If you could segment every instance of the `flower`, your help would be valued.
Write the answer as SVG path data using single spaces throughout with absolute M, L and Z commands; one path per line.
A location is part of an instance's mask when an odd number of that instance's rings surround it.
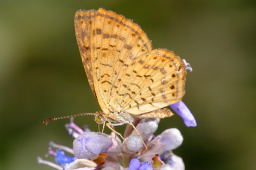
M 181 145 L 183 141 L 183 137 L 178 129 L 174 128 L 167 129 L 157 136 L 154 134 L 158 127 L 160 119 L 140 119 L 136 125 L 135 123 L 136 129 L 134 129 L 129 124 L 126 128 L 124 135 L 124 141 L 122 142 L 120 138 L 113 132 L 109 135 L 99 132 L 90 131 L 87 127 L 84 131 L 72 121 L 66 125 L 66 129 L 73 138 L 73 149 L 50 141 L 49 146 L 48 155 L 53 156 L 55 161 L 55 163 L 38 158 L 38 163 L 50 166 L 55 169 L 74 170 L 94 170 L 92 169 L 114 170 L 184 170 L 184 164 L 181 158 L 175 155 L 172 151 Z
M 189 109 L 188 108 L 183 101 L 180 101 L 176 103 L 170 105 L 170 108 L 180 116 L 183 120 L 186 126 L 190 127 L 194 127 L 197 126 L 196 120 L 195 119 L 193 115 Z

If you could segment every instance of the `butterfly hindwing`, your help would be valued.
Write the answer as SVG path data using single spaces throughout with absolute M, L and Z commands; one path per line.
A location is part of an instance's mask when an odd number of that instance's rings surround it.
M 138 118 L 163 118 L 170 117 L 174 115 L 172 111 L 170 109 L 164 108 L 160 108 L 162 109 L 155 110 L 150 112 L 142 113 L 138 115 L 135 116 Z
M 113 98 L 114 102 L 119 103 L 121 108 L 123 108 L 123 111 L 127 112 L 131 114 L 136 115 L 143 113 L 148 112 L 162 108 L 181 100 L 185 93 L 186 69 L 182 60 L 172 52 L 168 50 L 162 49 L 154 49 L 150 53 L 140 56 L 135 59 L 134 64 L 129 67 L 124 75 L 121 83 L 116 85 L 119 87 L 119 94 L 125 95 L 116 99 Z

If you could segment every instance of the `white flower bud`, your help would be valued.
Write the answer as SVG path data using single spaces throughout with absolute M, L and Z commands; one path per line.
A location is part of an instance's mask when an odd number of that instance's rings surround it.
M 142 136 L 134 135 L 136 134 L 132 135 L 125 139 L 123 146 L 123 150 L 126 152 L 130 153 L 134 153 L 140 150 L 143 146 L 143 141 L 141 137 Z
M 156 120 L 158 119 L 147 119 L 147 120 L 140 123 L 136 126 L 137 130 L 141 133 L 140 134 L 144 140 L 146 140 L 157 130 L 159 121 Z M 133 133 L 136 133 L 136 131 L 133 131 Z
M 171 128 L 166 130 L 160 134 L 160 142 L 164 147 L 164 151 L 172 150 L 175 149 L 182 144 L 183 140 L 183 138 L 179 130 L 175 128 Z

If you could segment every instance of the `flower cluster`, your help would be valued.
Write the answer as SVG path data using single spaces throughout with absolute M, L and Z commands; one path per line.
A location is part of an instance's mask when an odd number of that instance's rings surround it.
M 156 136 L 154 134 L 158 127 L 160 119 L 142 119 L 135 122 L 136 130 L 128 124 L 123 135 L 124 139 L 123 141 L 113 132 L 109 135 L 99 132 L 90 131 L 88 128 L 82 129 L 72 121 L 65 126 L 70 135 L 74 138 L 73 143 L 73 149 L 51 142 L 49 144 L 48 155 L 54 156 L 55 163 L 43 159 L 39 157 L 38 159 L 38 163 L 47 165 L 60 170 L 62 169 L 67 170 L 95 170 L 93 169 L 113 170 L 184 170 L 185 168 L 183 161 L 180 157 L 176 156 L 172 151 L 181 145 L 183 141 L 183 138 L 179 130 L 175 128 L 166 129 L 160 134 Z M 187 126 L 197 126 L 194 117 L 182 101 L 170 106 L 170 107 L 183 118 L 184 121 Z

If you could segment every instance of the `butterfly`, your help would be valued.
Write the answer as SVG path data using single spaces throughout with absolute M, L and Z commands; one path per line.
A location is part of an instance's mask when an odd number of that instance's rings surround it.
M 173 52 L 166 49 L 152 49 L 151 42 L 144 31 L 137 24 L 121 15 L 101 8 L 97 10 L 80 10 L 76 12 L 74 21 L 76 37 L 82 61 L 88 80 L 91 89 L 97 99 L 102 111 L 96 112 L 96 123 L 103 123 L 107 122 L 113 125 L 131 124 L 135 118 L 162 118 L 169 117 L 173 115 L 172 111 L 166 108 L 168 106 L 181 100 L 185 93 L 186 71 L 186 67 L 182 59 Z

